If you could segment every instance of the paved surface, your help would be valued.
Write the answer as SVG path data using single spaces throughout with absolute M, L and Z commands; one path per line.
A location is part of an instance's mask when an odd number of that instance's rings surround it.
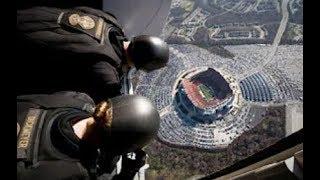
M 243 78 L 247 77 L 260 71 L 268 64 L 272 61 L 275 54 L 279 45 L 285 30 L 288 22 L 289 16 L 288 8 L 288 4 L 289 0 L 283 0 L 281 5 L 282 13 L 282 17 L 277 33 L 275 37 L 271 48 L 270 51 L 267 52 L 266 59 L 263 64 L 255 69 L 252 69 L 252 71 L 250 71 L 244 74 Z

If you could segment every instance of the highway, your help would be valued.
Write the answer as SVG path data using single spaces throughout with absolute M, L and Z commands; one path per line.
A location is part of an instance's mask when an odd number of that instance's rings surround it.
M 263 70 L 264 67 L 271 62 L 272 62 L 274 56 L 276 52 L 281 40 L 287 25 L 289 17 L 288 6 L 288 4 L 289 0 L 282 0 L 281 8 L 282 12 L 282 18 L 278 29 L 270 50 L 268 51 L 267 52 L 266 57 L 264 63 L 260 66 L 256 68 L 246 72 L 247 73 L 243 74 L 241 79 L 243 79 L 262 70 Z

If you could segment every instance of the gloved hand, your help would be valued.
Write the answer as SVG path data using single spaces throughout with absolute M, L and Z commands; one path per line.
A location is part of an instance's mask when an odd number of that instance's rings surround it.
M 147 158 L 147 154 L 141 149 L 139 149 L 132 153 L 129 153 L 123 156 L 122 159 L 122 168 L 120 174 L 122 174 L 131 178 L 132 176 L 132 179 L 137 172 L 138 172 L 141 167 L 145 165 Z

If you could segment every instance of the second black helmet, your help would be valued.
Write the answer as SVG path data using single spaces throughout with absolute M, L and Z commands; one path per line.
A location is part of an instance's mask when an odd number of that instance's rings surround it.
M 108 102 L 102 102 L 97 105 L 94 115 L 95 120 L 101 124 L 102 129 L 101 133 L 104 140 L 102 144 L 101 143 L 102 148 L 107 148 L 109 152 L 114 151 L 117 153 L 131 152 L 142 148 L 149 143 L 152 139 L 156 137 L 158 130 L 160 126 L 160 117 L 158 112 L 156 108 L 149 99 L 142 96 L 134 95 L 126 95 L 122 96 L 119 96 L 109 99 Z
M 129 45 L 128 49 L 128 53 L 129 57 L 134 64 L 137 69 L 140 69 L 148 72 L 151 71 L 164 67 L 167 63 L 169 58 L 169 49 L 167 44 L 161 39 L 157 37 L 153 36 L 144 35 L 140 35 L 140 36 L 133 37 Z

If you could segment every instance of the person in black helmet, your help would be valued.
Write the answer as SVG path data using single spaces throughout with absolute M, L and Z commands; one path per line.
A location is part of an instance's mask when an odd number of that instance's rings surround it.
M 159 127 L 159 114 L 155 108 L 148 99 L 140 96 L 132 95 L 121 96 L 109 99 L 95 106 L 91 98 L 85 94 L 73 92 L 61 92 L 52 94 L 43 94 L 17 96 L 17 179 L 22 180 L 33 180 L 84 179 L 88 180 L 95 179 L 132 179 L 137 172 L 145 163 L 146 155 L 142 149 L 156 134 Z M 115 167 L 120 155 L 122 155 L 122 165 L 120 173 L 116 172 Z M 130 152 L 135 152 L 135 159 L 131 158 L 126 154 Z
M 128 39 L 123 32 L 121 26 L 113 15 L 99 10 L 87 7 L 76 7 L 65 9 L 50 7 L 34 7 L 30 8 L 17 10 L 17 37 L 16 41 L 17 53 L 22 54 L 21 58 L 17 58 L 17 71 L 20 75 L 17 80 L 17 94 L 48 93 L 59 91 L 71 90 L 88 93 L 97 103 L 107 98 L 120 95 L 121 83 L 121 79 L 128 69 L 135 67 L 138 69 L 149 72 L 166 66 L 169 56 L 169 50 L 167 44 L 159 38 L 153 36 L 141 35 Z
M 131 64 L 137 68 L 137 69 L 141 69 L 147 72 L 164 67 L 168 61 L 169 55 L 169 50 L 168 48 L 160 38 L 144 35 L 140 35 L 142 36 L 133 37 L 131 42 L 125 42 L 129 44 L 126 50 L 127 57 L 129 61 L 133 63 Z

